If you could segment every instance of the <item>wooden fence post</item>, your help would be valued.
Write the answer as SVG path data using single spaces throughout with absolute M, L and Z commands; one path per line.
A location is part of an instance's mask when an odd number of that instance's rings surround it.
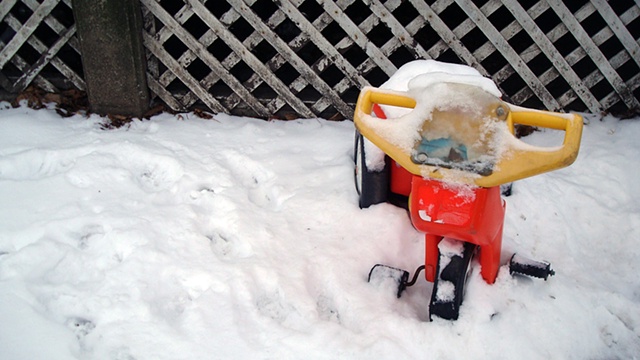
M 92 111 L 102 115 L 113 114 L 141 117 L 149 106 L 149 95 L 146 78 L 146 62 L 141 38 L 142 30 L 141 8 L 138 0 L 72 0 L 73 9 L 82 55 L 82 60 L 89 102 Z

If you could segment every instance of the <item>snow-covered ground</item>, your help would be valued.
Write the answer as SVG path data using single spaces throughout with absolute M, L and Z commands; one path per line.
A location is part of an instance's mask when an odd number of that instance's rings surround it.
M 471 275 L 459 321 L 427 321 L 430 284 L 423 280 L 397 300 L 393 289 L 371 285 L 365 281 L 370 268 L 378 262 L 412 270 L 423 262 L 422 235 L 413 229 L 405 211 L 385 203 L 360 211 L 353 183 L 353 123 L 315 120 L 280 122 L 218 115 L 207 121 L 190 114 L 157 116 L 116 130 L 102 130 L 99 116 L 60 118 L 51 110 L 11 109 L 4 103 L 0 112 L 0 359 L 591 359 L 638 358 L 640 346 L 640 120 L 587 117 L 580 155 L 572 167 L 517 182 L 507 204 L 503 252 L 505 262 L 513 252 L 550 261 L 558 274 L 547 281 L 513 278 L 503 266 L 495 285 L 486 285 L 476 269 Z M 553 132 L 536 132 L 526 140 L 539 145 L 555 144 L 559 136 Z

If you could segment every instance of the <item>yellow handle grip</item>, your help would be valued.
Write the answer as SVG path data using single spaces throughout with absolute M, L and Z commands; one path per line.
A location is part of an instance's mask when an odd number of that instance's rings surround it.
M 376 103 L 374 104 L 388 105 L 409 108 L 414 108 L 416 105 L 416 100 L 411 97 L 405 95 L 400 93 L 370 91 L 366 91 L 366 94 L 371 104 Z
M 507 146 L 502 157 L 498 161 L 493 172 L 489 175 L 483 176 L 473 173 L 468 173 L 466 177 L 460 175 L 460 171 L 427 165 L 419 165 L 411 161 L 410 155 L 385 139 L 383 134 L 379 134 L 370 127 L 365 124 L 362 118 L 371 114 L 373 104 L 397 106 L 410 109 L 416 107 L 416 100 L 402 92 L 388 91 L 381 91 L 375 88 L 367 87 L 361 91 L 354 115 L 354 123 L 361 133 L 412 174 L 440 179 L 446 178 L 455 171 L 455 175 L 458 180 L 484 187 L 491 187 L 568 166 L 576 159 L 579 149 L 583 122 L 581 116 L 574 114 L 563 114 L 544 111 L 532 110 L 510 105 L 510 112 L 507 120 L 510 130 L 516 124 L 547 128 L 564 131 L 565 135 L 562 146 L 547 148 L 532 146 L 514 138 Z
M 568 166 L 574 162 L 578 154 L 581 138 L 583 123 L 582 117 L 576 114 L 563 114 L 544 111 L 526 109 L 513 106 L 507 121 L 512 124 L 519 124 L 565 131 L 563 143 L 558 147 L 539 147 L 528 145 L 518 140 L 507 151 L 506 156 L 501 159 L 497 165 L 498 169 L 495 173 L 475 182 L 480 186 L 492 186 L 536 175 Z

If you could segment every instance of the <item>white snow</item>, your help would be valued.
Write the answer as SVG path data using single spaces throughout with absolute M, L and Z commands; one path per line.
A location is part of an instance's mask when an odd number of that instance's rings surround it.
M 385 203 L 360 211 L 353 181 L 353 124 L 315 119 L 285 122 L 216 115 L 214 120 L 201 120 L 192 114 L 162 115 L 115 130 L 102 130 L 99 116 L 60 118 L 52 110 L 8 109 L 3 103 L 0 120 L 0 359 L 13 359 L 460 359 L 590 359 L 633 358 L 640 354 L 640 142 L 640 120 L 587 117 L 580 154 L 573 166 L 517 182 L 507 202 L 503 249 L 503 264 L 515 251 L 529 257 L 549 261 L 557 274 L 546 282 L 512 276 L 504 266 L 493 286 L 482 281 L 476 264 L 469 280 L 459 320 L 427 322 L 431 285 L 422 279 L 397 299 L 394 289 L 375 287 L 365 281 L 373 264 L 382 263 L 412 271 L 423 262 L 423 236 L 413 229 L 404 210 Z M 557 144 L 559 133 L 536 132 L 526 140 L 534 145 Z
M 445 268 L 449 265 L 453 256 L 457 256 L 462 257 L 464 250 L 464 243 L 457 240 L 445 237 L 439 242 L 438 247 L 440 254 L 438 264 L 441 270 Z M 436 291 L 436 299 L 441 302 L 446 302 L 453 301 L 455 297 L 455 286 L 453 282 L 440 279 L 439 281 L 439 285 Z
M 365 165 L 369 171 L 382 171 L 384 168 L 386 163 L 385 162 L 386 154 L 368 139 L 363 137 L 364 151 L 365 155 Z
M 501 97 L 501 92 L 492 80 L 484 77 L 475 68 L 465 65 L 441 62 L 428 59 L 426 60 L 414 60 L 403 65 L 384 83 L 379 88 L 381 89 L 412 93 L 416 98 L 420 98 L 425 88 L 444 82 L 476 86 L 496 97 Z M 396 118 L 400 117 L 408 113 L 409 109 L 383 105 L 381 106 L 389 117 Z M 456 97 L 449 94 L 442 94 L 438 100 L 442 99 L 455 101 Z
M 455 287 L 454 283 L 450 281 L 440 280 L 439 285 L 436 292 L 436 299 L 440 302 L 449 302 L 454 300 L 455 296 Z
M 454 239 L 448 238 L 443 238 L 443 240 L 439 242 L 438 247 L 442 257 L 443 256 L 446 258 L 450 258 L 456 255 L 462 257 L 464 250 L 463 243 Z M 443 264 L 443 267 L 447 265 Z
M 476 85 L 495 96 L 500 97 L 501 93 L 495 84 L 489 79 L 483 77 L 475 68 L 465 65 L 441 62 L 428 59 L 426 60 L 415 60 L 407 63 L 400 67 L 380 88 L 398 91 L 407 91 L 446 81 L 446 82 Z

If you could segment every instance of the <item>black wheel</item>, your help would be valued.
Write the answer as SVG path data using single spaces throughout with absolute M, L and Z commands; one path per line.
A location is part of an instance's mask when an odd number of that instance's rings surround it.
M 462 251 L 454 252 L 440 252 L 437 268 L 436 278 L 434 284 L 429 308 L 430 312 L 430 320 L 435 316 L 443 319 L 452 320 L 457 320 L 464 295 L 464 288 L 471 260 L 475 252 L 477 245 L 448 239 L 442 241 L 455 241 L 462 247 Z
M 366 153 L 364 144 L 365 140 L 363 136 L 356 130 L 354 153 L 355 169 L 354 176 L 356 189 L 359 195 L 359 204 L 360 208 L 366 208 L 372 205 L 387 202 L 389 197 L 389 188 L 390 166 L 389 160 L 385 155 L 385 164 L 383 169 L 378 171 L 368 170 L 366 163 Z

